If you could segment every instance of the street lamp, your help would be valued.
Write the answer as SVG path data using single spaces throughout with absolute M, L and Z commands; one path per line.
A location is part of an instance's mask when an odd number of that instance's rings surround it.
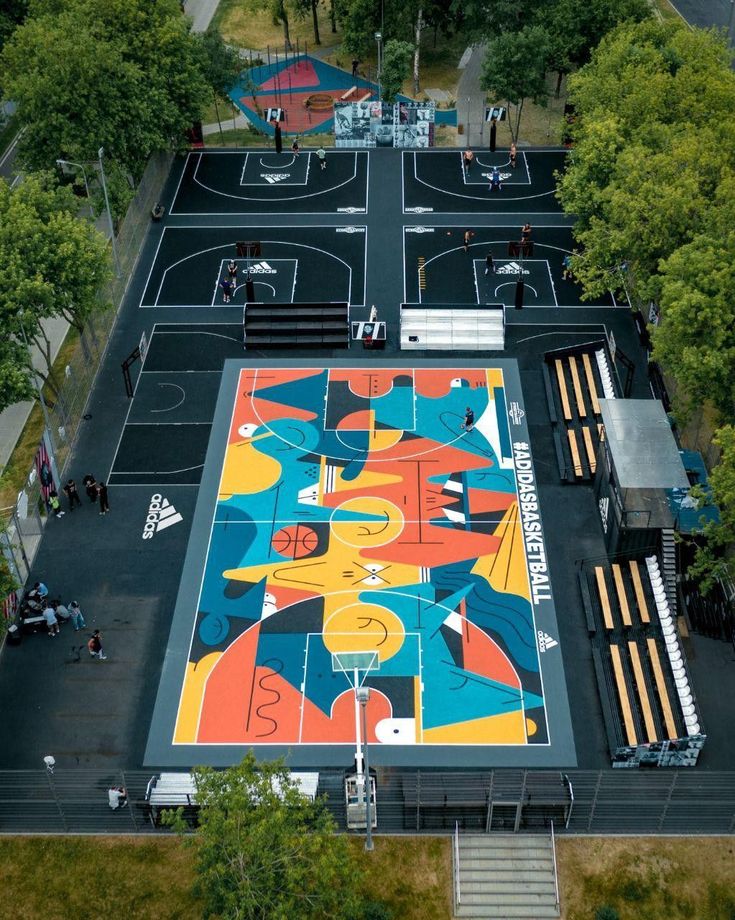
M 98 151 L 98 159 L 105 203 L 108 217 L 111 242 L 117 277 L 121 277 L 121 272 L 115 236 L 114 226 L 110 208 L 103 162 L 104 148 L 100 147 Z
M 376 30 L 375 37 L 378 49 L 378 70 L 377 74 L 378 82 L 378 98 L 382 103 L 382 85 L 381 87 L 382 79 L 382 32 Z
M 59 166 L 70 166 L 78 168 L 82 171 L 87 198 L 90 201 L 90 194 L 86 171 L 84 166 L 80 163 L 63 159 L 57 159 L 55 163 Z
M 356 687 L 356 699 L 360 703 L 362 711 L 362 729 L 364 749 L 364 756 L 362 765 L 363 779 L 363 785 L 366 807 L 366 832 L 365 851 L 372 851 L 374 847 L 372 836 L 372 787 L 369 767 L 367 721 L 366 709 L 370 696 L 370 689 L 364 686 Z

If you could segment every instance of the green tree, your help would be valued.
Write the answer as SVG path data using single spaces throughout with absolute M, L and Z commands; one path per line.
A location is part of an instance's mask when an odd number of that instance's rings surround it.
M 0 323 L 0 412 L 10 406 L 23 401 L 33 399 L 36 393 L 32 380 L 32 372 L 29 367 L 26 346 L 18 341 L 8 329 L 3 329 Z M 4 595 L 0 586 L 0 598 Z
M 19 103 L 19 116 L 27 129 L 21 142 L 21 155 L 25 166 L 34 169 L 50 168 L 57 158 L 86 161 L 96 160 L 98 147 L 104 146 L 108 159 L 117 164 L 122 173 L 138 181 L 151 152 L 180 147 L 186 129 L 199 118 L 207 94 L 199 48 L 190 32 L 190 21 L 181 15 L 178 0 L 70 0 L 66 4 L 37 3 L 38 11 L 16 30 L 0 56 L 0 69 L 5 72 L 5 91 Z
M 52 373 L 51 345 L 43 326 L 43 320 L 61 316 L 80 331 L 92 312 L 107 306 L 100 298 L 100 289 L 110 276 L 110 264 L 107 243 L 91 222 L 77 218 L 77 200 L 68 188 L 60 187 L 52 173 L 29 174 L 14 190 L 4 181 L 0 181 L 0 327 L 5 335 L 12 335 L 20 343 L 24 336 L 39 347 L 46 366 L 45 380 L 56 393 L 59 389 Z M 23 354 L 30 374 L 29 357 L 24 349 Z
M 202 57 L 202 71 L 211 90 L 217 116 L 220 134 L 222 136 L 222 128 L 219 110 L 218 100 L 226 96 L 238 80 L 242 67 L 238 52 L 226 44 L 218 30 L 210 26 L 198 39 Z
M 0 9 L 0 50 L 19 24 L 23 22 L 27 12 L 28 6 L 27 0 L 4 0 Z M 0 83 L 0 91 L 2 91 L 2 86 Z
M 525 99 L 529 98 L 541 105 L 546 105 L 546 88 L 545 77 L 550 49 L 550 40 L 546 30 L 538 26 L 528 26 L 517 32 L 503 33 L 489 42 L 482 70 L 481 87 L 492 93 L 497 100 L 507 100 L 509 109 L 512 103 L 515 107 L 514 117 L 509 113 L 509 125 L 513 141 L 518 141 L 522 111 Z
M 10 593 L 16 590 L 19 586 L 16 580 L 11 573 L 7 560 L 0 553 L 0 600 L 4 600 Z M 3 630 L 6 624 L 2 624 Z
M 414 48 L 410 43 L 396 40 L 390 40 L 385 45 L 383 53 L 381 75 L 382 96 L 383 100 L 392 104 L 401 90 L 403 83 L 409 76 Z
M 205 903 L 205 917 L 236 918 L 240 920 L 322 920 L 326 918 L 354 920 L 362 903 L 360 892 L 361 875 L 348 839 L 335 833 L 334 822 L 322 801 L 310 802 L 299 790 L 282 761 L 258 763 L 250 752 L 240 764 L 223 771 L 201 768 L 194 770 L 201 821 L 194 841 L 197 864 L 196 888 Z

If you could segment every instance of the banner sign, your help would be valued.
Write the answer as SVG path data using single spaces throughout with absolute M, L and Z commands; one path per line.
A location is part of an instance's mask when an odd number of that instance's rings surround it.
M 434 146 L 435 103 L 398 102 L 394 104 L 366 101 L 349 103 L 335 103 L 335 146 L 344 148 L 369 147 L 427 148 Z

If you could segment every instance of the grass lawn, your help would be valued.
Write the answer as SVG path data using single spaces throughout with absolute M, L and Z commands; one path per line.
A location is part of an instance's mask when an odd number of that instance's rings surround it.
M 607 838 L 557 838 L 557 848 L 563 920 L 594 920 L 596 909 L 609 904 L 618 911 L 621 920 L 731 920 L 735 915 L 735 840 L 731 838 Z
M 226 41 L 240 48 L 265 51 L 269 46 L 272 56 L 277 49 L 280 55 L 284 54 L 284 33 L 282 24 L 274 24 L 272 16 L 265 10 L 251 11 L 243 0 L 221 0 L 213 22 Z M 311 14 L 301 17 L 291 14 L 289 18 L 289 32 L 294 51 L 298 40 L 299 48 L 302 51 L 305 41 L 309 51 L 313 52 L 315 48 L 330 48 L 341 42 L 341 33 L 331 33 L 331 23 L 328 16 L 329 4 L 323 0 L 319 5 L 318 16 L 321 45 L 316 46 Z
M 145 838 L 69 837 L 0 837 L 0 887 L 4 893 L 0 905 L 0 920 L 98 920 L 102 917 L 112 920 L 188 920 L 201 917 L 201 906 L 189 891 L 194 869 L 192 851 L 176 837 Z M 377 837 L 373 854 L 362 854 L 363 839 L 354 839 L 354 845 L 367 872 L 367 889 L 372 896 L 388 902 L 395 920 L 450 920 L 451 859 L 450 838 Z

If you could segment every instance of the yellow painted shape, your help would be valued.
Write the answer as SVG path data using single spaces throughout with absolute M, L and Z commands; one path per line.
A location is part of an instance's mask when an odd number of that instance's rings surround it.
M 400 441 L 403 435 L 403 431 L 394 429 L 376 429 L 372 428 L 370 433 L 369 442 L 369 449 L 370 453 L 383 451 L 392 448 Z
M 357 477 L 351 480 L 346 480 L 342 478 L 341 470 L 335 478 L 335 492 L 350 491 L 355 491 L 382 487 L 382 486 L 395 484 L 403 481 L 403 477 L 398 475 L 376 472 L 363 469 Z
M 502 541 L 496 554 L 479 557 L 471 572 L 485 577 L 494 589 L 501 592 L 514 594 L 530 600 L 530 593 L 521 526 L 518 513 L 518 505 L 515 501 L 507 510 L 494 534 Z
M 358 602 L 339 609 L 326 620 L 323 629 L 324 644 L 330 652 L 366 651 L 377 652 L 379 661 L 386 661 L 397 653 L 403 644 L 405 636 L 403 624 L 396 614 L 382 606 Z
M 182 692 L 174 735 L 174 743 L 196 743 L 196 736 L 206 681 L 220 657 L 222 653 L 215 652 L 207 655 L 197 663 L 187 662 L 186 673 L 182 688 Z
M 330 524 L 331 533 L 343 543 L 356 549 L 372 548 L 382 546 L 392 541 L 402 532 L 404 524 L 403 514 L 396 505 L 384 498 L 373 496 L 360 496 L 346 500 L 334 511 Z M 335 516 L 341 511 L 376 516 L 379 520 L 336 520 Z
M 515 712 L 481 718 L 423 730 L 423 743 L 462 744 L 521 744 L 527 741 L 524 724 L 524 712 L 520 709 Z
M 526 732 L 528 737 L 532 737 L 537 733 L 538 727 L 535 721 L 530 718 L 526 718 Z
M 503 387 L 503 373 L 501 369 L 497 368 L 487 369 L 486 376 L 487 376 L 488 398 L 492 400 L 494 399 L 493 389 L 497 387 Z
M 281 465 L 277 460 L 258 451 L 250 441 L 228 445 L 224 463 L 219 498 L 224 500 L 236 494 L 255 494 L 270 488 L 277 482 L 281 472 Z

